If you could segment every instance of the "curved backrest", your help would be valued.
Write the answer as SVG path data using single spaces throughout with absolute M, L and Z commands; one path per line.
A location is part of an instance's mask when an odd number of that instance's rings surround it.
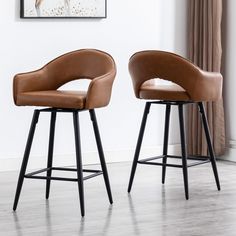
M 136 53 L 130 58 L 129 65 L 129 69 L 132 79 L 135 94 L 138 99 L 139 97 L 139 91 L 142 84 L 146 81 L 154 78 L 158 78 L 166 80 L 171 81 L 179 85 L 186 90 L 189 96 L 193 101 L 216 100 L 221 97 L 222 89 L 222 77 L 220 73 L 210 72 L 203 71 L 192 63 L 184 58 L 178 55 L 168 52 L 153 50 L 143 51 Z
M 70 52 L 58 57 L 50 62 L 40 69 L 36 71 L 21 74 L 17 74 L 14 79 L 14 99 L 19 93 L 33 91 L 55 90 L 64 84 L 73 80 L 80 79 L 84 78 L 93 80 L 95 78 L 111 73 L 115 75 L 116 71 L 115 63 L 112 57 L 108 54 L 102 51 L 97 50 L 93 49 L 83 49 L 71 52 Z M 115 76 L 112 76 L 113 81 Z
M 73 80 L 84 78 L 88 79 L 92 79 L 103 75 L 108 73 L 115 68 L 115 64 L 112 57 L 106 53 L 101 51 L 89 49 L 84 49 L 65 54 L 48 63 L 44 68 L 47 72 L 49 77 L 52 82 L 51 84 L 53 88 L 51 89 L 56 89 L 64 84 Z

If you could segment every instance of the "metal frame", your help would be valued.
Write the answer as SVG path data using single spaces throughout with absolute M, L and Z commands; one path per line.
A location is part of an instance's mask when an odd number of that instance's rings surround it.
M 168 155 L 162 155 L 160 156 L 143 159 L 138 161 L 139 164 L 160 165 L 158 166 L 173 167 L 182 168 L 183 166 L 184 165 L 174 164 L 163 163 L 155 162 L 151 162 L 154 160 L 171 158 L 169 159 L 182 159 L 182 156 Z M 186 159 L 191 160 L 193 160 L 197 161 L 191 164 L 188 164 L 187 167 L 191 167 L 207 163 L 211 162 L 209 157 L 201 156 L 190 156 Z
M 58 177 L 38 176 L 38 174 L 45 172 L 51 171 L 52 173 L 52 170 L 63 171 L 68 171 L 72 172 L 73 171 L 77 171 L 77 169 L 75 168 L 57 167 L 52 167 L 50 168 L 46 168 L 35 171 L 24 175 L 25 178 L 37 179 L 54 180 L 67 181 L 76 182 L 80 179 L 76 178 L 72 178 Z M 83 180 L 86 180 L 100 175 L 104 173 L 100 170 L 84 169 L 83 168 L 82 172 L 95 173 L 85 177 L 83 177 Z
M 109 181 L 104 154 L 99 131 L 96 116 L 94 109 L 89 110 L 90 116 L 93 126 L 97 147 L 102 170 L 82 169 L 82 163 L 81 146 L 80 137 L 79 116 L 79 112 L 83 111 L 85 110 L 71 109 L 47 108 L 45 109 L 35 110 L 33 116 L 24 154 L 21 168 L 18 180 L 13 208 L 14 212 L 17 207 L 21 191 L 24 179 L 25 178 L 38 179 L 42 179 L 46 180 L 46 199 L 48 199 L 50 191 L 51 180 L 68 181 L 77 182 L 78 184 L 79 197 L 80 201 L 81 215 L 83 216 L 85 215 L 84 202 L 84 192 L 83 181 L 103 174 L 105 184 L 110 204 L 114 203 L 113 202 L 112 195 Z M 73 119 L 75 140 L 76 158 L 77 168 L 59 167 L 53 167 L 53 156 L 54 142 L 56 119 L 58 111 L 59 112 L 73 113 Z M 26 170 L 34 135 L 39 116 L 41 112 L 51 112 L 48 152 L 47 168 L 42 169 L 26 174 Z M 77 178 L 52 177 L 52 170 L 63 171 L 73 171 L 77 172 Z M 90 175 L 83 177 L 83 172 L 92 173 Z M 38 175 L 46 171 L 46 176 Z
M 202 102 L 198 102 L 199 111 L 201 115 L 202 119 L 203 126 L 205 133 L 209 152 L 209 156 L 188 156 L 186 149 L 186 145 L 184 123 L 184 116 L 183 105 L 193 103 L 195 102 L 173 101 L 153 101 L 151 102 L 146 102 L 146 103 L 142 120 L 135 152 L 132 166 L 128 188 L 128 192 L 132 191 L 131 190 L 137 166 L 137 164 L 155 165 L 162 166 L 162 183 L 165 184 L 166 167 L 171 167 L 182 168 L 183 172 L 183 176 L 185 193 L 185 198 L 189 200 L 188 177 L 188 167 L 191 167 L 211 162 L 216 184 L 219 191 L 220 189 L 220 185 L 216 163 L 214 152 L 213 148 L 206 116 L 203 103 Z M 152 104 L 159 104 L 166 105 L 165 124 L 164 132 L 163 155 L 139 160 L 139 156 L 146 124 L 148 115 Z M 168 155 L 168 143 L 169 129 L 171 106 L 173 105 L 178 106 L 179 118 L 180 135 L 181 143 L 181 148 L 182 156 Z M 181 159 L 183 164 L 171 164 L 167 163 L 168 158 Z M 191 160 L 196 161 L 190 164 L 187 163 L 187 160 Z M 158 159 L 162 159 L 162 163 L 153 161 Z

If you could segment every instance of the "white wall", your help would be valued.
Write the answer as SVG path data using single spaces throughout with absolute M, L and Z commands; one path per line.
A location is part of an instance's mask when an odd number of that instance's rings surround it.
M 37 69 L 55 57 L 66 52 L 82 48 L 95 48 L 106 51 L 113 56 L 117 64 L 118 71 L 113 91 L 112 99 L 109 107 L 96 111 L 100 127 L 104 148 L 107 154 L 107 161 L 131 160 L 136 141 L 144 105 L 143 101 L 137 101 L 134 96 L 130 79 L 127 68 L 128 59 L 136 51 L 147 49 L 159 49 L 173 51 L 185 55 L 186 35 L 186 0 L 150 0 L 146 1 L 136 0 L 122 1 L 108 0 L 108 19 L 96 20 L 77 19 L 39 20 L 28 20 L 19 18 L 19 0 L 2 2 L 0 10 L 0 27 L 1 31 L 0 48 L 1 75 L 0 100 L 0 170 L 18 169 L 24 149 L 32 114 L 33 108 L 27 107 L 15 107 L 12 98 L 12 80 L 15 73 Z M 72 116 L 63 114 L 58 119 L 56 134 L 55 154 L 63 164 L 68 164 L 65 159 L 71 160 L 74 149 L 74 143 L 72 127 Z M 147 134 L 144 143 L 144 148 L 157 147 L 162 143 L 163 121 L 164 108 L 157 108 L 151 114 L 147 129 Z M 33 162 L 32 167 L 36 167 L 36 163 L 41 163 L 42 158 L 47 152 L 49 116 L 44 113 L 40 119 L 32 150 Z M 93 153 L 96 148 L 88 114 L 81 113 L 82 144 L 83 150 L 89 157 L 83 163 L 97 162 L 90 158 L 88 153 Z M 171 134 L 170 143 L 175 144 L 179 142 L 179 135 L 176 131 L 176 125 L 173 125 L 173 130 Z M 73 82 L 70 88 L 77 88 L 79 83 Z
M 236 44 L 235 46 L 236 38 L 236 26 L 235 28 L 236 17 L 235 13 L 236 9 L 236 0 L 227 0 L 222 2 L 224 3 L 223 7 L 224 11 L 223 12 L 223 31 L 224 29 L 223 36 L 223 45 L 224 79 L 224 92 L 225 106 L 226 128 L 226 135 L 227 139 L 228 151 L 225 158 L 236 162 L 236 108 L 235 104 L 236 98 L 236 68 L 235 64 L 236 58 Z

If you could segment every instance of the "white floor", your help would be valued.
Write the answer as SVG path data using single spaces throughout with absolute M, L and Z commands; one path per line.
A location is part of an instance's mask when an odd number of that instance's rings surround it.
M 0 236 L 26 236 L 31 235 L 46 236 L 99 235 L 106 236 L 128 235 L 191 236 L 215 236 L 219 235 L 230 236 L 236 236 L 236 165 L 225 162 L 218 162 L 219 174 L 223 191 L 217 192 L 210 164 L 189 169 L 190 200 L 185 200 L 181 169 L 172 168 L 167 169 L 167 177 L 165 187 L 161 183 L 161 167 L 139 165 L 136 174 L 132 191 L 130 195 L 126 193 L 131 163 L 108 164 L 108 167 L 114 200 L 114 204 L 110 207 L 107 197 L 102 176 L 85 181 L 85 199 L 86 213 L 85 218 L 81 219 L 78 197 L 77 184 L 72 182 L 53 182 L 49 201 L 45 201 L 45 182 L 41 180 L 25 180 L 17 211 L 12 213 L 12 206 L 18 173 L 14 172 L 0 173 Z

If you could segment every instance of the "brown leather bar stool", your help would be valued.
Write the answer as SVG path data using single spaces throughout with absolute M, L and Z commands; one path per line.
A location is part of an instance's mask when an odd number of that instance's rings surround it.
M 84 216 L 84 199 L 83 180 L 91 178 L 103 174 L 104 179 L 109 200 L 111 204 L 113 202 L 105 160 L 96 117 L 94 109 L 107 106 L 109 102 L 111 94 L 112 86 L 116 73 L 116 67 L 113 58 L 108 54 L 104 52 L 92 49 L 83 49 L 65 54 L 57 58 L 50 62 L 42 68 L 36 71 L 16 75 L 14 79 L 14 101 L 17 106 L 33 106 L 48 107 L 41 109 L 36 109 L 34 112 L 21 168 L 18 181 L 13 209 L 16 210 L 24 178 L 42 179 L 46 179 L 46 199 L 49 199 L 50 185 L 51 180 L 73 181 L 78 183 L 79 194 L 80 198 L 81 215 Z M 75 137 L 76 158 L 77 168 L 68 168 L 52 167 L 55 126 L 57 113 L 66 112 L 73 114 L 74 133 Z M 41 112 L 50 112 L 51 116 L 49 140 L 47 168 L 41 170 L 26 174 L 26 170 L 31 148 L 37 122 Z M 82 162 L 80 138 L 79 115 L 81 111 L 89 111 L 95 135 L 102 170 L 82 169 Z M 58 90 L 58 88 L 68 82 L 79 79 L 90 79 L 91 81 L 87 91 L 66 91 Z M 69 178 L 55 177 L 51 176 L 53 170 L 66 171 L 75 171 L 77 174 L 77 178 Z M 83 177 L 83 172 L 91 173 L 89 176 Z M 46 176 L 38 175 L 46 171 Z
M 132 79 L 135 95 L 139 99 L 143 99 L 147 100 L 143 116 L 131 171 L 128 189 L 130 193 L 136 169 L 138 163 L 141 164 L 158 165 L 162 166 L 162 183 L 165 183 L 166 166 L 182 168 L 183 172 L 185 192 L 186 199 L 189 199 L 188 182 L 188 167 L 194 166 L 205 163 L 211 162 L 218 190 L 220 190 L 220 185 L 215 158 L 208 126 L 208 124 L 204 108 L 203 101 L 217 101 L 222 95 L 222 75 L 219 73 L 207 72 L 200 69 L 189 61 L 182 57 L 172 53 L 152 50 L 154 51 L 144 51 L 136 53 L 130 58 L 129 65 L 129 69 Z M 147 118 L 152 104 L 164 104 L 166 108 L 163 151 L 163 155 L 161 156 L 139 160 L 140 151 Z M 209 156 L 188 156 L 186 149 L 185 139 L 184 122 L 183 105 L 190 103 L 197 103 L 199 108 L 208 146 Z M 169 122 L 171 107 L 173 105 L 178 105 L 181 144 L 182 156 L 168 155 L 168 144 Z M 158 85 L 149 81 L 155 78 L 158 78 L 174 82 L 172 85 Z M 182 159 L 182 165 L 167 163 L 167 158 L 178 158 Z M 191 164 L 186 163 L 188 159 L 198 161 Z M 162 159 L 162 162 L 153 161 L 157 159 Z

